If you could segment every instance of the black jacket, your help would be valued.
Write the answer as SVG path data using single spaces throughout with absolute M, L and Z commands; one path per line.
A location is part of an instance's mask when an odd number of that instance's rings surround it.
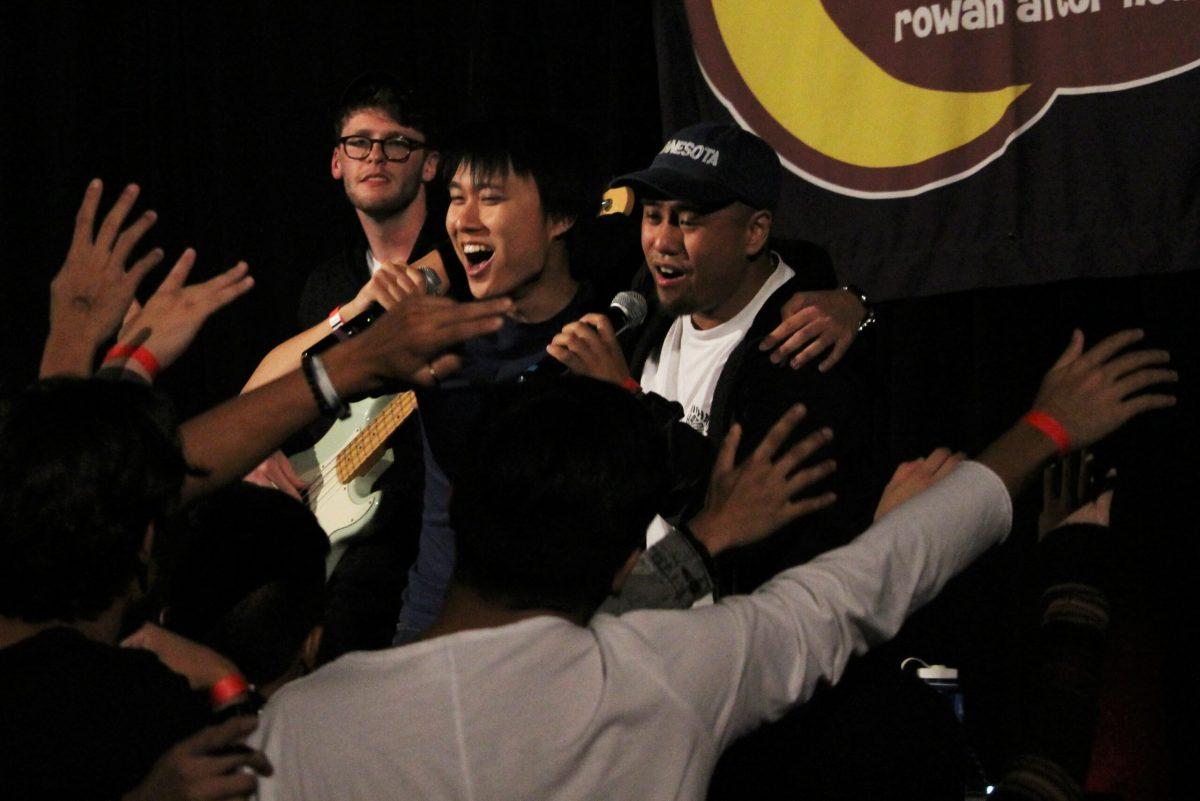
M 767 299 L 746 336 L 728 358 L 713 394 L 708 437 L 700 434 L 683 422 L 683 406 L 648 392 L 642 398 L 667 436 L 673 487 L 661 513 L 671 522 L 686 521 L 700 509 L 718 445 L 734 421 L 744 428 L 738 458 L 748 455 L 778 418 L 795 403 L 802 402 L 809 408 L 792 441 L 823 426 L 832 427 L 835 438 L 809 462 L 835 458 L 839 470 L 809 493 L 833 490 L 839 499 L 832 507 L 798 520 L 760 543 L 726 552 L 717 561 L 722 592 L 748 592 L 787 567 L 800 564 L 825 551 L 848 542 L 869 525 L 884 482 L 872 459 L 873 425 L 868 343 L 858 342 L 832 371 L 822 374 L 813 361 L 799 370 L 770 363 L 769 353 L 759 350 L 760 341 L 780 323 L 783 304 L 797 291 L 829 287 L 828 274 L 785 259 L 797 274 Z M 675 317 L 656 312 L 646 325 L 629 361 L 633 376 L 640 376 L 647 359 L 661 344 Z

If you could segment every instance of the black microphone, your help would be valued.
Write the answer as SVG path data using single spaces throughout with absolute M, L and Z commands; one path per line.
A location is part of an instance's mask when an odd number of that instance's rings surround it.
M 603 313 L 611 323 L 615 333 L 619 335 L 625 331 L 640 326 L 644 321 L 648 312 L 648 306 L 644 297 L 638 292 L 629 290 L 618 293 L 612 300 L 609 306 Z M 569 369 L 561 362 L 549 354 L 528 368 L 519 376 L 518 381 L 523 382 L 530 376 L 556 376 L 566 374 Z
M 312 355 L 317 355 L 365 330 L 387 311 L 379 304 L 373 301 L 365 310 L 344 323 L 303 353 L 302 359 Z M 437 294 L 442 282 L 438 273 L 428 266 L 417 267 L 424 280 L 425 294 L 430 295 Z
M 627 290 L 619 293 L 613 298 L 608 309 L 604 313 L 612 325 L 615 332 L 618 336 L 625 331 L 640 326 L 644 321 L 648 312 L 647 302 L 641 294 L 635 291 Z

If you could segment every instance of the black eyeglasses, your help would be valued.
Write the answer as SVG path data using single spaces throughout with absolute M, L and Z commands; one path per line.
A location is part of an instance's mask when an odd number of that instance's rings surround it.
M 427 147 L 426 143 L 414 141 L 402 136 L 397 136 L 384 139 L 353 135 L 340 137 L 338 141 L 348 157 L 357 160 L 363 160 L 369 157 L 376 143 L 381 145 L 385 160 L 403 163 L 407 161 L 413 152 Z

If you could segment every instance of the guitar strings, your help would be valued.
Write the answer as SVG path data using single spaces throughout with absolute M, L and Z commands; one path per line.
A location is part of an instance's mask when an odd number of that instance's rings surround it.
M 397 427 L 409 416 L 416 407 L 415 394 L 408 390 L 391 402 L 360 432 L 340 451 L 329 460 L 320 465 L 319 473 L 301 493 L 302 500 L 312 509 L 336 494 L 338 490 L 349 482 L 343 482 L 337 476 L 339 460 L 352 448 L 359 446 L 369 438 L 375 438 L 375 432 L 383 428 L 392 417 L 398 417 Z M 368 454 L 375 451 L 386 438 L 374 443 Z M 330 477 L 337 477 L 337 482 L 326 482 Z M 312 497 L 315 489 L 316 497 Z

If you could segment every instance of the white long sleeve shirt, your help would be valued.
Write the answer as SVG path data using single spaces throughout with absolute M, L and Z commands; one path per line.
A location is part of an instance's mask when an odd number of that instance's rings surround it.
M 548 615 L 497 628 L 462 632 L 387 651 L 350 654 L 279 692 L 267 706 L 252 744 L 264 750 L 276 769 L 273 777 L 261 780 L 259 797 L 265 801 L 421 799 L 703 799 L 717 757 L 735 738 L 811 696 L 821 681 L 836 682 L 851 655 L 894 635 L 908 615 L 935 595 L 948 580 L 1008 534 L 1011 523 L 1011 500 L 999 477 L 980 464 L 967 462 L 934 487 L 890 513 L 852 543 L 781 574 L 754 593 L 693 610 L 632 612 L 618 618 L 600 614 L 585 628 Z

